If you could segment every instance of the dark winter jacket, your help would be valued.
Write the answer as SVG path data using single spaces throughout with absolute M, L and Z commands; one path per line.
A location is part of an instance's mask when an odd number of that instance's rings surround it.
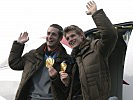
M 81 85 L 83 100 L 107 100 L 110 91 L 111 85 L 111 83 L 109 70 L 108 63 L 108 59 L 115 46 L 117 39 L 117 33 L 115 29 L 109 20 L 106 16 L 102 9 L 94 13 L 92 17 L 97 27 L 101 34 L 101 39 L 93 40 L 84 40 L 78 47 L 74 48 L 72 52 L 72 56 L 76 59 L 77 66 L 73 66 L 76 67 L 78 67 L 79 71 L 79 77 Z M 68 100 L 71 100 L 72 94 L 72 93 L 74 94 L 70 88 L 70 90 L 69 96 Z M 73 73 L 71 74 L 74 74 L 77 68 L 73 68 Z M 72 81 L 71 88 L 74 87 L 74 81 Z M 74 80 L 74 77 L 72 77 L 72 80 Z
M 37 49 L 36 50 L 32 50 L 28 53 L 22 56 L 23 51 L 24 47 L 24 44 L 17 43 L 16 40 L 13 44 L 9 57 L 9 65 L 11 69 L 16 70 L 23 70 L 22 77 L 18 90 L 16 96 L 15 100 L 26 100 L 29 94 L 29 90 L 31 85 L 31 79 L 32 77 L 37 71 L 41 65 L 42 64 L 44 64 L 44 60 L 43 60 L 45 52 L 44 49 L 46 47 L 46 43 L 42 45 Z M 53 100 L 66 100 L 67 94 L 67 89 L 63 83 L 61 81 L 59 75 L 56 75 L 58 76 L 54 79 L 51 78 L 51 89 L 53 96 Z M 68 67 L 67 68 L 66 72 L 70 74 L 71 60 L 70 56 L 66 53 L 66 51 L 62 45 L 60 44 L 58 47 L 57 58 L 55 59 L 54 68 L 59 72 L 60 70 L 60 66 L 61 62 L 66 61 Z

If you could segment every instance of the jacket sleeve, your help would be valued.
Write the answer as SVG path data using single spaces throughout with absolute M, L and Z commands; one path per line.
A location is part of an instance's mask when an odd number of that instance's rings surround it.
M 100 41 L 98 43 L 100 47 L 100 51 L 105 55 L 103 56 L 109 56 L 113 50 L 115 46 L 118 36 L 116 35 L 118 35 L 116 30 L 115 28 L 110 21 L 104 12 L 103 9 L 101 9 L 99 10 L 92 15 L 92 17 L 100 33 L 101 37 Z
M 21 44 L 16 41 L 14 41 L 9 55 L 8 62 L 11 69 L 16 70 L 23 70 L 24 68 L 24 60 L 23 62 L 24 58 L 22 56 L 23 51 L 24 47 L 24 44 Z

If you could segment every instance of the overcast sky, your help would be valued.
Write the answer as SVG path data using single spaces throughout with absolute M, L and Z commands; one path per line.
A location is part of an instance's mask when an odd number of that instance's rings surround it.
M 68 25 L 73 24 L 77 25 L 83 29 L 84 31 L 93 28 L 95 28 L 95 25 L 91 17 L 92 16 L 88 16 L 85 14 L 86 8 L 86 4 L 89 0 L 0 0 L 0 48 L 1 46 L 0 53 L 0 64 L 4 62 L 7 58 L 9 54 L 13 40 L 17 39 L 20 33 L 26 31 L 29 33 L 30 40 L 28 41 L 26 45 L 26 49 L 27 51 L 32 48 L 36 48 L 37 47 L 45 41 L 40 37 L 46 36 L 46 32 L 49 25 L 53 23 L 57 23 L 64 27 Z M 103 8 L 107 15 L 109 17 L 113 24 L 129 21 L 132 21 L 133 16 L 133 12 L 132 7 L 133 1 L 131 0 L 95 0 L 96 4 L 97 2 L 98 9 Z

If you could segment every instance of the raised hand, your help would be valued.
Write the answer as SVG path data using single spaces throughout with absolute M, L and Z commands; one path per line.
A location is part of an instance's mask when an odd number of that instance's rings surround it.
M 21 33 L 17 41 L 17 42 L 22 43 L 24 43 L 28 41 L 29 40 L 28 33 L 26 32 L 22 33 Z
M 87 16 L 88 15 L 92 15 L 97 11 L 97 7 L 95 2 L 93 1 L 89 1 L 86 6 L 88 10 L 89 11 L 86 11 Z

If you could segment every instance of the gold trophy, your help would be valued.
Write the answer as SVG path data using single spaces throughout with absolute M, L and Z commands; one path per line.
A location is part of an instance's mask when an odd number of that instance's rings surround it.
M 53 67 L 54 61 L 54 59 L 50 57 L 49 56 L 46 60 L 46 67 L 48 68 Z
M 67 67 L 67 65 L 64 60 L 61 64 L 61 71 L 65 72 Z

